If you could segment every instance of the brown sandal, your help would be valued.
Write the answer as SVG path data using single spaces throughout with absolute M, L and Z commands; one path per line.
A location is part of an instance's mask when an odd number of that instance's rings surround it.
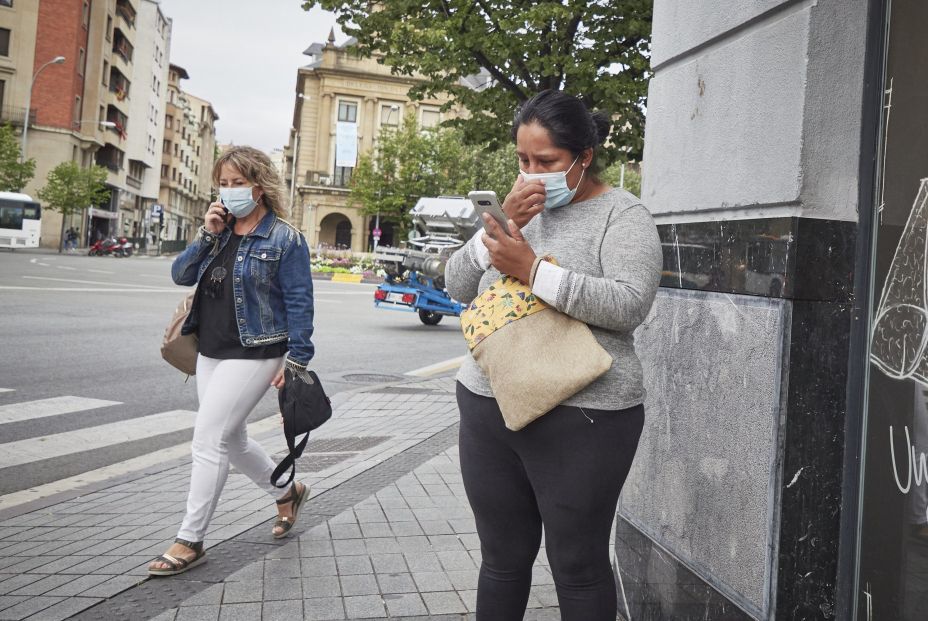
M 148 574 L 152 576 L 171 576 L 181 574 L 206 561 L 206 554 L 203 548 L 204 542 L 191 542 L 178 538 L 174 541 L 192 550 L 195 554 L 193 559 L 187 559 L 175 557 L 166 553 L 155 558 L 152 562 L 161 562 L 170 566 L 167 568 L 153 568 L 149 567 Z
M 293 483 L 290 492 L 285 498 L 276 501 L 276 505 L 283 505 L 289 503 L 293 503 L 293 513 L 292 517 L 280 517 L 276 520 L 273 529 L 279 528 L 284 529 L 279 533 L 272 532 L 274 538 L 279 539 L 287 536 L 296 523 L 300 509 L 306 500 L 308 496 L 309 489 L 307 485 L 303 484 L 301 493 L 297 491 L 297 484 Z

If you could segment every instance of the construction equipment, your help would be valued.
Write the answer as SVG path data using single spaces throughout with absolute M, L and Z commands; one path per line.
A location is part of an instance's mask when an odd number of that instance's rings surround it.
M 420 198 L 410 212 L 415 232 L 404 248 L 378 247 L 374 254 L 374 260 L 381 264 L 386 273 L 386 279 L 375 292 L 375 307 L 384 309 L 417 312 L 421 321 L 427 325 L 437 325 L 445 315 L 459 316 L 464 307 L 449 296 L 444 285 L 444 270 L 449 257 L 481 228 L 480 220 L 470 200 L 462 197 Z

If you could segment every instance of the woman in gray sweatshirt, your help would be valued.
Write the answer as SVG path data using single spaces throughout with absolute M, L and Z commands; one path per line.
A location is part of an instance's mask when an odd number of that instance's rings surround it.
M 453 298 L 468 304 L 504 273 L 531 284 L 533 293 L 554 308 L 587 324 L 599 343 L 614 358 L 610 370 L 561 405 L 519 431 L 507 430 L 487 378 L 469 355 L 458 374 L 457 396 L 460 412 L 460 460 L 466 492 L 475 515 L 482 555 L 477 598 L 477 621 L 522 619 L 528 599 L 533 567 L 544 527 L 547 552 L 564 621 L 615 620 L 617 605 L 608 542 L 619 495 L 632 463 L 644 422 L 642 368 L 635 352 L 633 332 L 649 313 L 658 285 L 662 264 L 661 244 L 650 214 L 637 198 L 624 190 L 611 188 L 597 178 L 597 151 L 609 134 L 610 120 L 601 113 L 591 113 L 578 98 L 556 91 L 543 91 L 524 104 L 516 114 L 512 130 L 522 171 L 502 206 L 509 220 L 509 236 L 487 215 L 484 230 L 453 255 L 446 268 L 446 285 Z M 553 255 L 559 265 L 541 262 L 532 281 L 530 272 L 537 256 Z

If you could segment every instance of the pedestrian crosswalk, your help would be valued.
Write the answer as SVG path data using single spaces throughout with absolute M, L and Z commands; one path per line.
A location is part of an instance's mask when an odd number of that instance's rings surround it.
M 57 397 L 7 405 L 0 405 L 0 424 L 22 421 L 112 406 L 122 404 L 119 402 L 69 396 Z M 0 389 L 0 393 L 10 391 L 10 389 Z

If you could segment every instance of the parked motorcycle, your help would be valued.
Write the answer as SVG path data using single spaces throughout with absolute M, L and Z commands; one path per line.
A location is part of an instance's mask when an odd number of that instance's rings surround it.
M 118 256 L 126 257 L 130 257 L 134 249 L 134 243 L 130 241 L 127 238 L 123 237 L 119 239 L 119 252 Z
M 121 245 L 119 241 L 114 238 L 104 238 L 95 242 L 90 248 L 88 252 L 88 256 L 100 256 L 113 255 Z

